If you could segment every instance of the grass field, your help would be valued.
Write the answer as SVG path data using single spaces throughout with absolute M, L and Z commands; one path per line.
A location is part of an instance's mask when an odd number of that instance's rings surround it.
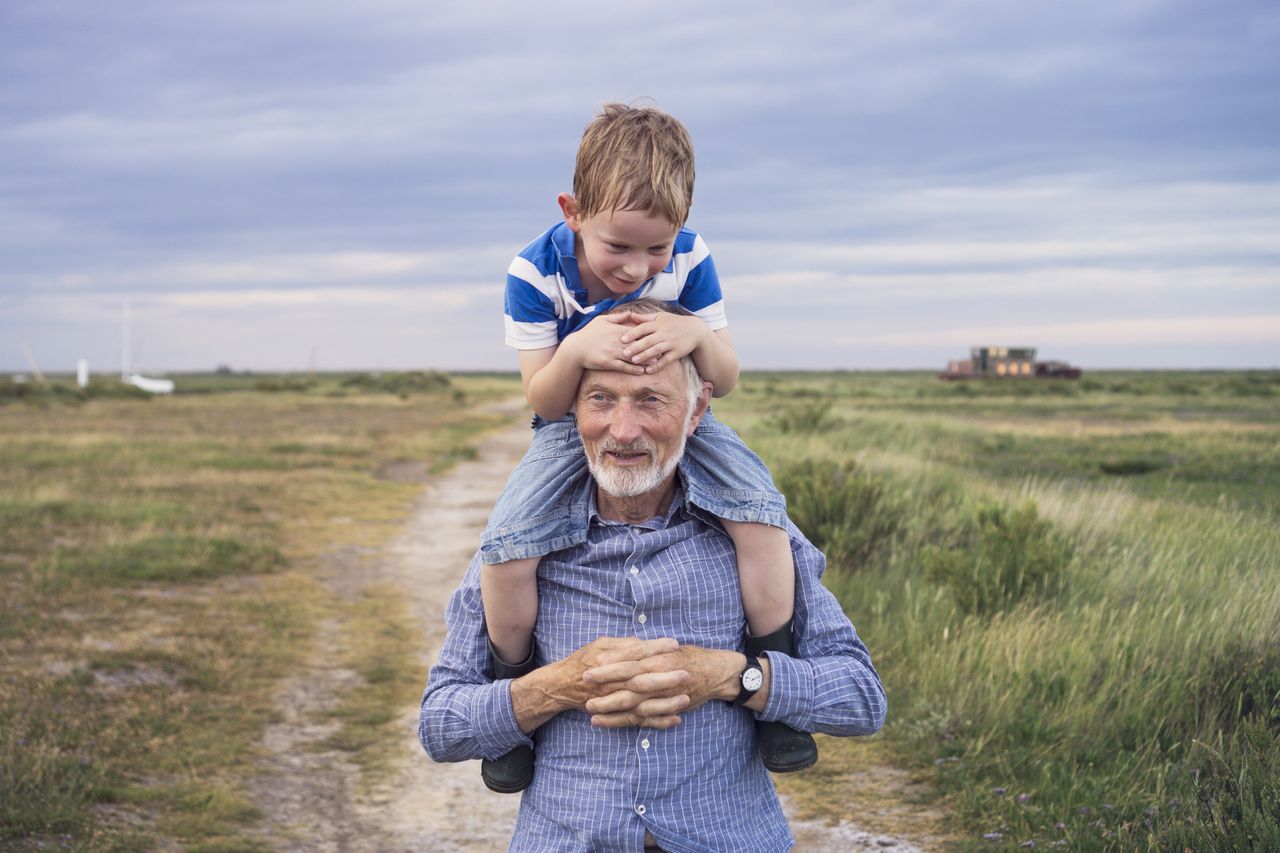
M 890 695 L 890 723 L 873 748 L 931 781 L 965 848 L 1280 849 L 1280 373 L 1093 373 L 1080 382 L 944 384 L 925 374 L 751 374 L 715 408 L 767 461 L 787 495 L 792 517 L 831 557 L 826 583 L 839 594 L 872 651 Z M 520 392 L 514 377 L 382 376 L 184 377 L 174 399 L 145 399 L 111 385 L 94 391 L 0 387 L 0 848 L 138 849 L 169 841 L 188 849 L 253 849 L 256 812 L 245 788 L 262 726 L 272 718 L 271 693 L 336 602 L 309 572 L 320 555 L 338 546 L 382 543 L 395 532 L 420 486 L 385 474 L 409 465 L 426 472 L 467 456 L 468 441 L 496 420 L 477 404 Z M 375 768 L 388 703 L 421 686 L 396 682 L 402 635 L 359 627 L 398 625 L 393 590 L 360 601 L 347 629 L 369 635 L 350 645 L 365 683 L 344 700 L 338 743 Z M 865 759 L 866 747 L 827 738 L 819 771 L 783 783 L 798 793 Z
M 1073 849 L 1280 850 L 1280 384 L 1280 373 L 1100 374 L 1080 382 L 944 384 L 924 375 L 753 375 L 716 409 L 765 457 L 788 498 L 792 517 L 831 556 L 828 584 L 841 596 L 874 654 L 891 697 L 887 740 L 898 756 L 932 778 L 966 837 L 976 847 L 1058 846 Z M 836 756 L 845 745 L 826 739 L 823 749 Z
M 421 376 L 183 377 L 176 397 L 150 399 L 109 384 L 85 395 L 65 383 L 48 389 L 0 387 L 0 698 L 0 849 L 147 849 L 165 842 L 196 850 L 257 849 L 251 830 L 257 815 L 247 788 L 264 724 L 273 719 L 272 689 L 306 654 L 314 625 L 341 605 L 311 573 L 319 556 L 337 547 L 381 544 L 398 529 L 421 485 L 387 473 L 437 470 L 466 455 L 471 440 L 503 419 L 476 411 L 481 403 L 513 393 L 512 382 Z M 362 766 L 372 765 L 393 734 L 386 727 L 393 712 L 422 689 L 410 650 L 395 642 L 407 630 L 393 596 L 373 592 L 347 610 L 351 669 L 364 677 L 337 709 L 343 724 L 332 739 Z

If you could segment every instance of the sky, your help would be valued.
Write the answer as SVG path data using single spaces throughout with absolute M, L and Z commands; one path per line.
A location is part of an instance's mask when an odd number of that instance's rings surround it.
M 0 371 L 27 371 L 23 341 L 46 372 L 121 369 L 122 304 L 129 300 L 133 368 L 144 370 L 516 369 L 516 354 L 502 343 L 502 293 L 510 257 L 557 220 L 556 193 L 569 190 L 580 132 L 602 102 L 646 97 L 687 124 L 697 149 L 697 185 L 689 225 L 705 237 L 721 275 L 731 329 L 744 369 L 939 368 L 977 344 L 1039 347 L 1041 357 L 1099 369 L 1280 367 L 1280 4 L 1264 1 L 994 0 L 643 3 L 234 0 L 5 0 L 0 6 Z

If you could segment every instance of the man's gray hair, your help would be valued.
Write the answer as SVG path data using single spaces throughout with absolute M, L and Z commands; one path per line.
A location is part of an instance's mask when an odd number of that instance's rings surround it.
M 649 314 L 668 313 L 686 316 L 697 316 L 681 305 L 654 298 L 642 297 L 632 301 L 612 306 L 605 314 L 622 313 Z M 687 383 L 689 411 L 693 411 L 703 387 L 703 381 L 691 356 L 687 355 L 679 360 L 684 369 Z

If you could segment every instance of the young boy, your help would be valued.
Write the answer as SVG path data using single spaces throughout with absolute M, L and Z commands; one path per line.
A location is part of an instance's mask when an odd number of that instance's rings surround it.
M 533 442 L 495 507 L 482 541 L 481 591 L 496 678 L 515 678 L 534 669 L 533 631 L 538 609 L 536 572 L 540 556 L 585 542 L 588 519 L 562 499 L 587 468 L 571 409 L 583 370 L 606 369 L 642 374 L 689 355 L 718 398 L 735 386 L 740 366 L 729 335 L 715 266 L 701 237 L 683 227 L 692 201 L 694 162 L 691 140 L 681 122 L 658 110 L 608 103 L 586 128 L 577 156 L 572 193 L 557 196 L 564 219 L 524 249 L 508 269 L 505 310 L 506 342 L 517 350 L 526 397 L 535 411 Z M 707 415 L 686 450 L 685 487 L 690 501 L 721 520 L 736 549 L 750 655 L 770 651 L 794 655 L 791 632 L 794 598 L 794 566 L 786 530 L 785 503 L 762 462 L 728 429 Z M 757 722 L 757 739 L 764 763 L 773 772 L 789 772 L 811 766 L 818 756 L 811 736 L 776 723 Z M 533 773 L 533 751 L 523 746 L 499 758 L 482 761 L 483 780 L 494 791 L 517 792 L 530 784 Z M 692 316 L 603 312 L 641 296 L 675 302 L 692 312 Z

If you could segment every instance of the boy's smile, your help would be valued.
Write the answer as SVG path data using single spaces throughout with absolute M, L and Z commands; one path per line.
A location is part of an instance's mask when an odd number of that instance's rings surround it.
M 558 200 L 570 229 L 575 232 L 575 248 L 581 277 L 591 303 L 630 294 L 650 278 L 665 269 L 671 259 L 675 239 L 681 229 L 659 216 L 636 210 L 617 210 L 580 217 L 572 196 L 563 192 Z

